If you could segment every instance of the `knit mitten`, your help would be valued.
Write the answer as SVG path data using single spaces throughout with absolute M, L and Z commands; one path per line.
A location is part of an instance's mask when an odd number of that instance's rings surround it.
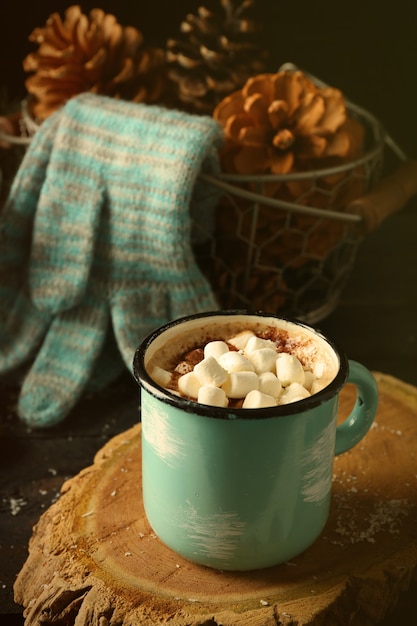
M 14 179 L 8 198 L 0 214 L 0 374 L 8 372 L 24 363 L 37 349 L 51 321 L 51 313 L 39 310 L 33 305 L 28 288 L 27 279 L 33 224 L 45 173 L 49 161 L 52 144 L 51 139 L 54 135 L 60 118 L 52 115 L 45 124 L 42 132 L 36 135 L 29 150 L 26 154 Z
M 67 296 L 72 292 L 60 279 L 59 272 L 62 263 L 70 263 L 68 231 L 76 229 L 74 225 L 67 225 L 66 239 L 60 243 L 60 251 L 52 250 L 48 243 L 60 239 L 61 223 L 57 216 L 52 217 L 49 213 L 50 204 L 53 204 L 53 195 L 49 195 L 45 177 L 60 120 L 60 115 L 50 117 L 42 126 L 42 131 L 35 135 L 16 175 L 6 203 L 0 215 L 0 374 L 5 374 L 25 364 L 40 348 L 53 319 L 52 310 L 48 312 L 36 306 L 32 299 L 27 279 L 34 224 L 35 220 L 41 223 L 42 240 L 35 241 L 37 249 L 42 251 L 44 262 L 48 262 L 48 283 L 43 287 L 51 293 L 64 291 Z M 73 211 L 73 220 L 78 217 L 77 250 L 73 252 L 72 281 L 78 280 L 77 293 L 82 295 L 91 265 L 92 255 L 92 241 L 96 231 L 95 225 L 86 223 L 92 211 L 81 213 Z M 94 371 L 87 386 L 88 390 L 97 390 L 110 383 L 121 374 L 123 362 L 108 339 L 102 351 L 100 369 Z M 48 372 L 53 373 L 53 368 L 49 360 Z M 47 230 L 58 231 L 50 237 Z M 45 203 L 45 211 L 38 210 Z M 67 368 L 71 361 L 68 353 Z
M 32 426 L 47 426 L 61 421 L 79 398 L 94 370 L 100 367 L 100 356 L 112 323 L 119 350 L 127 368 L 131 370 L 135 348 L 144 336 L 157 326 L 179 315 L 216 308 L 217 304 L 208 284 L 195 263 L 191 249 L 189 207 L 200 170 L 217 171 L 217 152 L 222 136 L 220 128 L 210 117 L 194 116 L 161 108 L 135 104 L 90 94 L 83 94 L 68 102 L 60 112 L 60 120 L 54 140 L 34 226 L 29 276 L 29 285 L 35 307 L 54 318 L 32 368 L 24 381 L 18 405 L 19 415 Z M 198 211 L 212 211 L 214 200 L 212 195 L 207 203 L 201 202 Z

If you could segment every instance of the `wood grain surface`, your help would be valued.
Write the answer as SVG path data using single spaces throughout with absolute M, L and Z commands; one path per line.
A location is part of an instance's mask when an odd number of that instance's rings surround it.
M 145 626 L 158 623 L 179 626 L 285 625 L 358 624 L 362 626 L 376 624 L 396 605 L 400 593 L 408 587 L 417 566 L 417 389 L 391 376 L 375 373 L 380 393 L 380 402 L 375 422 L 368 434 L 355 448 L 335 459 L 332 506 L 328 522 L 321 536 L 312 547 L 291 562 L 272 568 L 251 572 L 223 572 L 192 564 L 165 547 L 154 534 L 146 519 L 141 501 L 141 426 L 137 425 L 111 439 L 96 455 L 94 463 L 64 484 L 61 497 L 40 518 L 31 538 L 28 557 L 15 582 L 15 600 L 25 607 L 26 626 L 75 623 L 79 626 Z M 354 389 L 348 384 L 341 397 L 340 416 L 346 415 L 353 401 Z

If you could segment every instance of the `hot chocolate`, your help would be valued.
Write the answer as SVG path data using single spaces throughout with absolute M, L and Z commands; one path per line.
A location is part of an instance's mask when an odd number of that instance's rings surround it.
M 243 408 L 260 408 L 283 405 L 309 397 L 327 386 L 335 377 L 339 367 L 335 353 L 323 338 L 310 329 L 288 321 L 274 318 L 246 316 L 234 316 L 232 323 L 227 316 L 218 318 L 213 323 L 208 319 L 204 323 L 188 329 L 187 333 L 171 332 L 150 356 L 146 367 L 148 372 L 155 382 L 166 390 L 197 402 L 218 407 Z

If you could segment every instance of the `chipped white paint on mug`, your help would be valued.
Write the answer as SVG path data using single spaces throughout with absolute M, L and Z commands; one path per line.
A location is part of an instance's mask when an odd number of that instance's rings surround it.
M 311 446 L 304 450 L 301 465 L 302 463 L 303 474 L 301 492 L 305 502 L 319 503 L 326 499 L 330 493 L 332 481 L 332 474 L 331 470 L 334 453 L 334 447 L 336 426 L 336 422 L 332 421 L 321 433 Z
M 190 541 L 199 553 L 205 555 L 211 559 L 220 559 L 226 563 L 232 560 L 235 556 L 239 546 L 240 538 L 243 534 L 247 525 L 244 521 L 241 520 L 237 512 L 220 512 L 212 514 L 200 514 L 192 504 L 188 502 L 189 508 L 181 510 L 178 523 L 181 528 L 185 531 Z
M 176 434 L 168 415 L 163 409 L 163 404 L 160 407 L 150 406 L 147 414 L 147 418 L 142 425 L 142 436 L 153 449 L 155 453 L 171 467 L 176 467 L 179 461 L 186 456 L 186 452 L 184 446 L 184 439 Z

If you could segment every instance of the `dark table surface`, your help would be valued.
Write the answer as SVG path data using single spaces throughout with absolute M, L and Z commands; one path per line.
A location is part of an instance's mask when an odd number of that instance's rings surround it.
M 18 419 L 15 413 L 17 391 L 4 380 L 0 384 L 0 624 L 23 624 L 22 608 L 13 602 L 13 582 L 27 556 L 28 542 L 37 519 L 58 497 L 62 483 L 92 462 L 94 455 L 108 439 L 136 423 L 139 417 L 138 406 L 139 402 L 138 389 L 128 371 L 106 391 L 97 395 L 84 398 L 60 427 L 41 431 L 29 431 Z M 406 382 L 417 385 L 417 203 L 414 198 L 401 212 L 387 219 L 376 232 L 367 236 L 361 245 L 349 282 L 335 311 L 315 325 L 344 348 L 350 358 L 356 359 L 371 369 L 390 374 Z M 414 580 L 409 591 L 403 594 L 396 610 L 385 618 L 384 626 L 412 623 L 417 615 L 417 580 Z

